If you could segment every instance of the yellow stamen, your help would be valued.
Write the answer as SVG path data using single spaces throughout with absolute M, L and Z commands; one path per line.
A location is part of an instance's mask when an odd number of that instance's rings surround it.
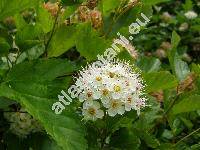
M 129 86 L 130 85 L 128 81 L 126 81 L 126 86 Z
M 117 85 L 114 86 L 114 91 L 117 92 L 121 91 L 121 87 Z
M 89 114 L 94 115 L 96 114 L 96 110 L 93 108 L 89 108 L 88 111 Z
M 114 78 L 115 74 L 111 72 L 109 72 L 109 74 L 110 78 Z
M 97 82 L 98 81 L 101 81 L 102 79 L 102 77 L 98 77 L 100 76 L 96 77 Z
M 92 92 L 88 92 L 87 95 L 89 97 L 93 96 L 92 95 Z
M 109 91 L 106 89 L 103 90 L 103 94 L 104 96 L 108 95 Z
M 130 104 L 132 100 L 130 97 L 127 99 L 127 102 Z
M 118 104 L 115 100 L 112 104 L 112 108 L 116 108 L 118 105 Z

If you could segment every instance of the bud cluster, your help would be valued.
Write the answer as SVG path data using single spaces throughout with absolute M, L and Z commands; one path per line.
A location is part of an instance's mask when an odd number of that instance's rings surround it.
M 10 131 L 14 134 L 18 135 L 20 137 L 24 138 L 31 133 L 39 132 L 42 131 L 42 128 L 38 121 L 36 120 L 29 114 L 25 111 L 23 110 L 25 109 L 20 109 L 20 111 L 18 112 L 6 112 L 4 113 L 4 117 L 9 121 L 10 125 Z
M 80 6 L 79 6 L 77 10 L 70 18 L 70 22 L 75 23 L 80 21 L 81 22 L 85 22 L 89 21 L 91 22 L 93 27 L 96 29 L 100 28 L 102 25 L 103 21 L 101 12 L 96 8 L 97 2 L 95 1 L 89 1 L 85 3 L 84 3 Z
M 54 3 L 48 2 L 46 3 L 45 4 L 44 2 L 43 7 L 48 10 L 49 13 L 51 13 L 51 15 L 55 17 L 56 16 L 59 9 L 58 3 Z

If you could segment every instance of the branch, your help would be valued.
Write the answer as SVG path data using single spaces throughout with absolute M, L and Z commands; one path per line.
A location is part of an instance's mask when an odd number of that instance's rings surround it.
M 106 37 L 109 35 L 112 30 L 113 26 L 120 18 L 120 17 L 128 11 L 138 3 L 138 0 L 135 1 L 127 5 L 123 8 L 122 9 L 121 13 L 120 11 L 120 7 L 118 8 L 112 19 L 112 22 L 108 30 L 108 31 L 105 36 Z M 119 14 L 117 17 L 118 12 Z
M 45 45 L 45 56 L 47 56 L 47 50 L 49 46 L 51 40 L 55 32 L 57 22 L 59 17 L 59 13 L 61 12 L 61 7 L 59 4 L 59 8 L 55 17 L 55 22 L 54 20 L 53 28 L 51 32 L 50 36 L 46 44 Z
M 199 130 L 200 132 L 200 128 L 197 129 L 189 134 L 178 141 L 174 146 L 176 146 L 181 142 L 185 140 L 189 137 L 198 132 Z

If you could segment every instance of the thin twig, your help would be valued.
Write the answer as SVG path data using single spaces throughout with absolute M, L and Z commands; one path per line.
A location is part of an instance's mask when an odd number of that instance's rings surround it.
M 9 71 L 12 67 L 12 63 L 8 56 L 6 56 L 7 62 L 7 64 L 9 68 Z M 11 67 L 10 65 L 11 63 Z M 10 63 L 10 64 L 9 65 L 9 63 Z
M 177 95 L 175 99 L 173 99 L 171 103 L 170 104 L 170 105 L 164 113 L 164 116 L 166 116 L 170 111 L 173 107 L 175 103 L 179 98 L 179 95 Z
M 61 10 L 61 6 L 59 4 L 59 8 L 55 17 L 55 22 L 54 20 L 53 28 L 51 32 L 50 36 L 46 44 L 45 45 L 45 55 L 47 55 L 47 50 L 51 41 L 52 38 L 55 32 L 56 26 L 59 16 L 59 14 Z
M 181 94 L 181 93 L 177 93 L 177 95 L 170 104 L 170 105 L 164 113 L 163 115 L 163 119 L 166 119 L 166 115 L 170 112 L 173 107 L 175 103 L 179 98 Z M 186 89 L 188 87 L 198 79 L 198 76 L 196 76 L 196 77 L 191 84 L 187 85 Z M 154 127 L 149 130 L 149 131 L 153 130 L 156 126 L 160 124 L 160 123 L 161 122 L 157 123 Z M 176 91 L 178 92 L 178 90 Z
M 112 19 L 112 22 L 108 30 L 108 31 L 105 36 L 106 37 L 109 35 L 112 30 L 113 26 L 120 18 L 120 17 L 133 7 L 139 2 L 137 0 L 129 4 L 123 8 L 122 7 L 122 12 L 120 12 L 120 7 L 118 8 Z M 119 10 L 119 14 L 117 17 L 118 12 Z
M 189 137 L 198 132 L 199 130 L 200 132 L 200 128 L 197 129 L 189 134 L 178 141 L 174 146 L 176 146 L 181 142 L 185 140 Z
M 164 115 L 167 115 L 169 111 L 173 108 L 173 106 L 177 100 L 178 100 L 180 95 L 181 95 L 181 92 L 180 94 L 178 90 L 179 86 L 178 84 L 177 91 L 177 95 L 175 99 L 173 100 L 171 104 L 165 112 Z M 198 76 L 194 78 L 192 82 L 185 87 L 186 90 L 188 86 L 189 88 L 198 78 Z

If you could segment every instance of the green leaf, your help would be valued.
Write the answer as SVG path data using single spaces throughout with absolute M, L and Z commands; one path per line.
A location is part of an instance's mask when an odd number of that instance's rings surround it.
M 38 3 L 38 0 L 30 0 L 32 1 L 28 0 L 9 0 L 9 2 L 6 0 L 1 0 L 0 5 L 0 20 L 4 19 L 6 17 L 14 15 L 20 12 L 21 11 L 34 6 Z
M 58 144 L 60 146 L 65 150 L 84 150 L 87 146 L 85 138 L 84 128 L 81 124 L 80 118 L 73 112 L 70 112 L 70 109 L 66 109 L 61 115 L 56 115 L 51 109 L 54 102 L 58 101 L 57 96 L 60 92 L 60 88 L 64 88 L 63 85 L 67 88 L 70 83 L 63 82 L 61 86 L 55 83 L 57 77 L 62 76 L 73 71 L 77 69 L 73 64 L 68 61 L 64 60 L 57 59 L 51 59 L 49 60 L 43 60 L 27 62 L 22 63 L 15 66 L 8 75 L 5 82 L 0 85 L 0 95 L 17 101 L 26 108 L 28 112 L 41 122 L 48 134 L 50 134 Z
M 20 14 L 15 14 L 14 18 L 16 27 L 18 31 L 20 30 L 21 31 L 27 24 L 22 15 Z
M 40 25 L 43 30 L 44 33 L 48 33 L 53 28 L 53 24 L 54 22 L 53 18 L 49 12 L 41 6 L 39 6 L 37 12 L 36 23 Z
M 174 31 L 173 30 L 171 42 L 172 44 L 172 48 L 170 52 L 169 53 L 169 57 L 168 55 L 170 63 L 173 73 L 177 76 L 177 77 L 180 81 L 184 80 L 186 76 L 190 73 L 190 70 L 187 63 L 181 60 L 181 58 L 178 53 L 177 51 L 177 47 L 180 41 L 181 40 L 179 35 Z
M 188 112 L 200 110 L 200 95 L 193 95 L 189 97 L 182 100 L 178 103 L 173 106 L 172 111 L 173 114 L 176 114 Z
M 174 136 L 173 137 L 173 132 L 171 130 L 165 129 L 162 134 L 162 138 L 169 139 L 169 140 L 173 138 Z
M 184 123 L 187 128 L 191 130 L 192 129 L 194 125 L 193 124 L 191 120 L 190 122 L 190 120 L 183 117 L 180 117 L 181 121 Z
M 133 64 L 134 64 L 136 60 L 133 58 L 134 57 L 130 55 L 130 54 L 125 48 L 119 47 L 120 51 L 117 56 L 117 58 L 121 60 L 125 60 Z
M 176 87 L 178 84 L 178 82 L 176 78 L 168 72 L 166 71 L 162 71 L 160 72 L 150 73 L 144 74 L 144 79 L 146 83 L 147 87 L 146 86 L 147 90 L 148 93 L 157 91 L 162 90 L 164 90 Z
M 7 54 L 10 48 L 10 46 L 5 39 L 0 37 L 0 56 L 3 55 Z
M 143 7 L 141 3 L 138 4 L 133 8 L 128 11 L 120 16 L 119 16 L 118 20 L 114 21 L 112 20 L 113 16 L 108 17 L 104 19 L 104 30 L 110 34 L 112 35 L 110 36 L 116 37 L 116 33 L 119 32 L 124 34 L 122 35 L 128 35 L 130 34 L 128 28 L 129 30 L 129 25 L 131 25 L 134 21 L 135 23 L 136 18 L 140 16 L 140 12 L 142 12 Z
M 144 140 L 147 145 L 152 148 L 157 148 L 160 144 L 158 140 L 152 135 L 149 133 L 148 132 L 136 129 L 134 129 L 136 133 L 140 138 L 140 139 Z
M 136 120 L 137 116 L 137 115 L 136 113 L 132 113 L 130 116 L 132 117 L 123 116 L 122 118 L 121 116 L 119 117 L 116 116 L 115 118 L 111 118 L 107 121 L 109 121 L 109 125 L 106 127 L 113 133 L 121 128 L 126 128 L 131 127 L 134 120 Z
M 7 149 L 12 150 L 16 150 L 16 146 L 18 149 L 26 149 L 27 148 L 27 144 L 25 143 L 19 138 L 17 136 L 10 133 L 5 134 L 3 137 L 3 141 L 4 139 L 6 146 L 7 144 Z
M 8 81 L 26 81 L 24 80 L 34 81 L 34 82 L 38 80 L 41 82 L 42 81 L 50 81 L 54 79 L 60 75 L 62 75 L 65 73 L 74 71 L 76 69 L 74 64 L 71 62 L 67 60 L 57 59 L 52 59 L 46 60 L 41 59 L 41 60 L 32 61 L 28 62 L 24 62 L 15 66 L 8 75 L 6 79 Z M 34 72 L 36 73 L 33 73 Z
M 200 25 L 192 25 L 191 28 L 191 30 L 194 30 L 196 32 L 200 32 Z
M 105 0 L 103 1 L 102 2 L 102 7 L 103 11 L 102 11 L 104 16 L 109 16 L 111 12 L 114 12 L 116 8 L 118 8 L 120 6 L 121 0 Z
M 96 31 L 92 28 L 91 24 L 87 23 L 79 25 L 77 33 L 76 44 L 77 50 L 80 52 L 81 56 L 85 57 L 88 61 L 91 61 L 97 59 L 97 55 L 99 54 L 99 55 L 103 54 L 103 53 L 106 49 L 109 43 L 110 42 L 106 42 L 106 40 L 102 37 L 99 36 Z
M 185 3 L 184 5 L 183 3 L 183 9 L 184 7 L 185 11 L 188 11 L 192 9 L 193 7 L 193 2 L 190 0 L 186 0 Z
M 175 70 L 176 76 L 177 76 L 180 81 L 181 79 L 181 81 L 185 79 L 190 72 L 190 70 L 187 63 L 178 58 L 176 58 L 175 65 Z M 179 56 L 174 56 L 177 57 Z
M 24 50 L 30 49 L 32 47 L 42 42 L 39 40 L 39 36 L 43 33 L 43 31 L 40 25 L 36 24 L 34 25 L 30 24 L 26 24 L 22 29 L 17 32 L 16 37 L 16 42 L 19 47 Z
M 138 120 L 135 121 L 133 125 L 134 129 L 141 130 L 139 131 L 144 131 L 144 132 L 152 130 L 152 128 L 154 128 L 156 124 L 156 121 L 161 119 L 163 114 L 163 110 L 160 107 L 160 103 L 158 103 L 154 97 L 148 96 L 148 102 L 147 102 L 150 107 L 147 107 L 143 110 L 142 110 Z
M 74 46 L 75 46 L 76 36 L 77 32 L 76 30 L 76 26 L 61 26 L 55 33 L 53 36 L 49 45 L 48 52 L 48 56 L 51 57 L 56 57 L 61 55 L 67 51 Z M 81 36 L 80 34 L 79 36 Z
M 29 49 L 25 52 L 24 52 L 29 60 L 37 59 L 38 58 L 43 54 L 45 50 L 45 46 L 42 44 L 38 45 L 37 45 L 33 47 L 30 49 Z M 18 60 L 20 58 L 19 56 Z
M 157 149 L 155 150 L 177 150 L 174 146 L 173 144 L 169 143 L 162 143 L 160 147 Z
M 15 102 L 9 99 L 8 99 L 1 97 L 0 98 L 0 109 L 5 109 L 9 110 L 8 107 L 9 109 L 9 105 L 16 103 Z
M 200 143 L 196 144 L 195 144 L 191 146 L 191 150 L 196 150 L 200 149 Z
M 141 57 L 137 62 L 137 66 L 143 71 L 148 73 L 158 71 L 160 69 L 161 65 L 161 63 L 159 59 L 151 57 Z
M 52 95 L 51 87 L 53 86 L 55 81 L 52 83 L 53 80 L 57 77 L 62 76 L 77 70 L 80 68 L 76 66 L 76 64 L 66 60 L 56 59 L 51 59 L 47 61 L 43 60 L 37 60 L 28 62 L 24 62 L 14 67 L 10 73 L 8 74 L 6 79 L 5 80 L 12 88 L 13 89 L 19 92 L 25 92 L 30 95 L 33 95 L 45 98 L 49 98 L 50 95 Z M 61 87 L 55 87 L 58 88 L 52 92 L 56 95 L 54 95 L 54 99 L 56 97 L 58 92 L 61 92 L 58 90 L 63 90 L 59 88 Z M 64 81 L 63 84 L 67 85 Z
M 173 30 L 171 42 L 173 48 L 177 48 L 178 44 L 179 44 L 181 39 L 179 35 L 174 31 Z M 175 50 L 174 49 L 174 51 L 175 51 Z
M 66 8 L 64 12 L 64 14 L 62 14 L 62 21 L 66 20 L 66 18 L 69 18 L 74 12 L 75 14 L 75 12 L 77 9 L 79 5 L 73 5 L 71 6 L 66 6 Z
M 112 147 L 121 149 L 130 150 L 134 150 L 132 149 L 136 150 L 139 149 L 140 143 L 141 145 L 140 139 L 136 136 L 134 132 L 125 128 L 123 128 L 119 130 L 112 135 L 110 143 L 112 146 Z
M 9 133 L 4 135 L 3 139 L 8 147 L 6 147 L 10 150 L 16 150 L 16 146 L 19 149 L 30 149 L 30 148 L 34 150 L 62 150 L 56 143 L 56 142 L 46 135 L 39 133 L 35 133 L 30 135 L 26 138 L 22 139 L 13 134 Z
M 200 75 L 200 64 L 192 64 L 192 71 L 199 75 Z
M 39 150 L 62 150 L 55 142 L 55 141 L 51 139 L 53 138 L 48 137 L 48 135 L 39 134 L 37 133 L 33 133 L 35 134 L 30 134 L 32 135 L 28 137 L 24 142 L 25 142 L 30 146 L 28 147 L 32 147 L 32 149 Z
M 147 5 L 153 5 L 161 3 L 171 1 L 169 0 L 142 0 L 143 3 Z
M 68 6 L 71 5 L 69 6 L 79 4 L 87 0 L 61 0 L 62 4 L 64 4 Z

